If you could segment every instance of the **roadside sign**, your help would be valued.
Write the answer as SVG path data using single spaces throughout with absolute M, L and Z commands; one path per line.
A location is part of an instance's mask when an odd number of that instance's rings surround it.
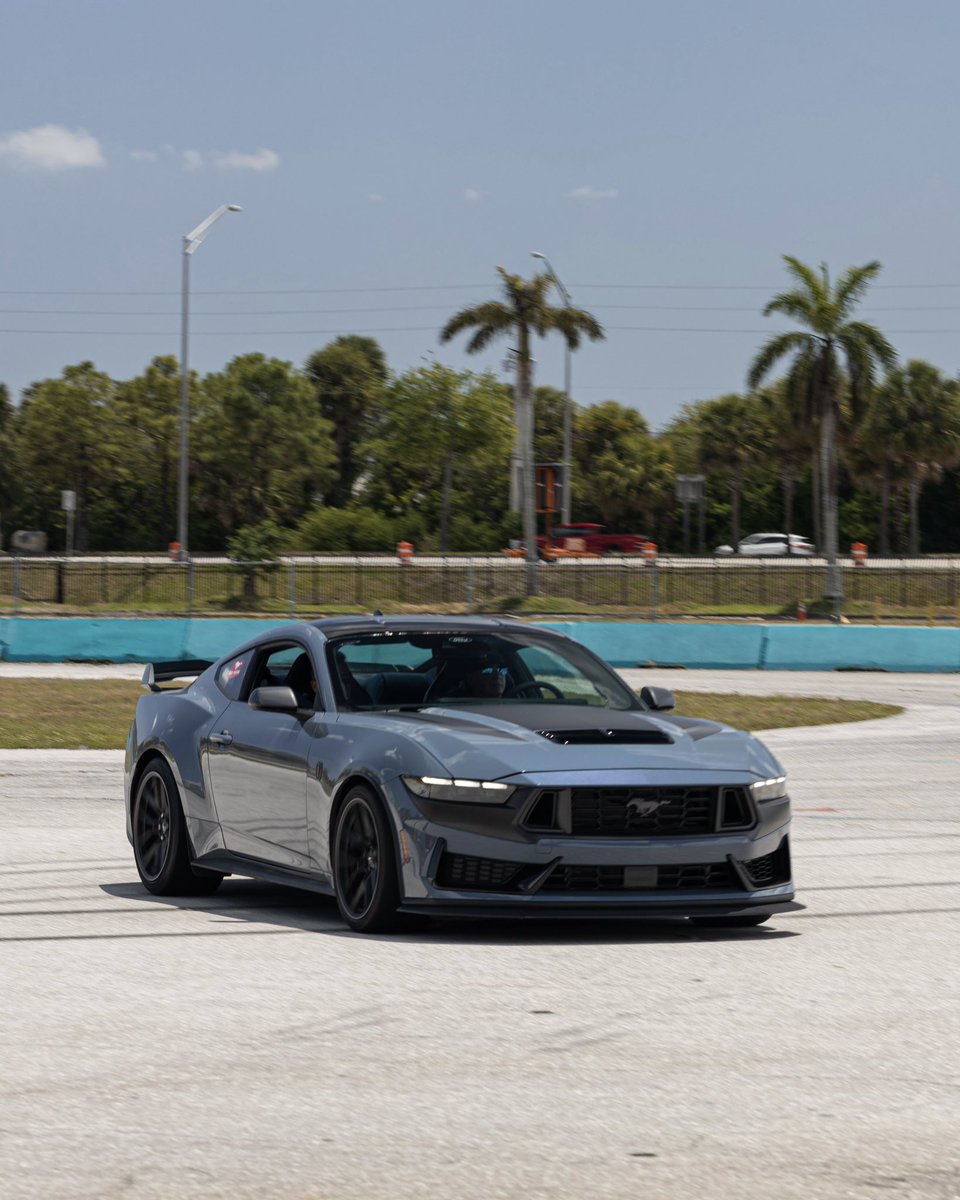
M 61 506 L 63 511 L 69 513 L 74 513 L 76 510 L 76 493 L 72 490 L 63 490 L 61 493 Z
M 682 503 L 690 503 L 700 501 L 703 497 L 705 477 L 701 475 L 677 475 L 675 483 L 676 493 L 676 499 Z

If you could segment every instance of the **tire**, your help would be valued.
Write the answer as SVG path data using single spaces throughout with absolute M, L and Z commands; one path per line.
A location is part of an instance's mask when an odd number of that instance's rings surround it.
M 758 926 L 770 919 L 770 914 L 764 915 L 747 915 L 724 917 L 719 916 L 711 917 L 690 917 L 691 922 L 696 925 L 711 928 L 749 928 Z
M 157 758 L 149 763 L 139 780 L 132 808 L 133 843 L 136 866 L 142 883 L 151 893 L 159 895 L 207 895 L 215 891 L 223 880 L 223 874 L 191 866 L 189 842 L 178 789 L 171 770 L 164 760 Z
M 333 861 L 336 899 L 342 918 L 355 932 L 374 933 L 392 932 L 400 927 L 401 919 L 397 911 L 400 901 L 399 879 L 393 832 L 380 802 L 367 787 L 358 784 L 348 792 L 336 820 Z

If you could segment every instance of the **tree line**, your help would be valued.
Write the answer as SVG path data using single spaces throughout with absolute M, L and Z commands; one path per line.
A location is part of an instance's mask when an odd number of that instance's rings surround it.
M 848 269 L 835 280 L 788 257 L 789 287 L 766 307 L 801 327 L 771 339 L 748 366 L 745 392 L 696 401 L 656 434 L 638 410 L 612 400 L 573 410 L 572 499 L 574 518 L 647 535 L 667 551 L 683 550 L 680 513 L 674 492 L 676 474 L 702 473 L 707 479 L 706 548 L 764 529 L 803 533 L 823 548 L 834 525 L 841 549 L 852 540 L 867 541 L 875 553 L 911 554 L 960 550 L 960 384 L 929 362 L 900 363 L 884 337 L 854 313 L 880 264 Z M 256 353 L 241 354 L 215 373 L 190 378 L 190 550 L 254 557 L 284 549 L 322 552 L 391 550 L 402 537 L 424 550 L 493 551 L 524 534 L 520 515 L 508 509 L 518 421 L 530 423 L 535 462 L 561 461 L 564 394 L 535 383 L 522 362 L 517 389 L 488 373 L 459 370 L 432 358 L 416 368 L 395 374 L 374 338 L 348 334 L 313 352 L 301 366 Z M 135 379 L 115 380 L 85 361 L 27 387 L 16 406 L 0 384 L 0 514 L 4 549 L 15 528 L 44 529 L 54 550 L 64 548 L 63 488 L 77 493 L 75 544 L 79 551 L 157 551 L 176 537 L 180 377 L 176 358 L 158 356 Z M 526 281 L 502 272 L 505 298 L 455 315 L 443 330 L 445 339 L 469 329 L 473 350 L 512 330 L 522 305 L 534 335 L 603 336 L 590 314 L 545 305 L 549 276 Z

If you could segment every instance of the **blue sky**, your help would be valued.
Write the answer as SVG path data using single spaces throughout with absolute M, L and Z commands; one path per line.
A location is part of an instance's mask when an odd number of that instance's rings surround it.
M 244 205 L 219 223 L 193 261 L 192 366 L 206 372 L 251 349 L 298 362 L 339 332 L 365 331 L 380 339 L 395 371 L 418 365 L 426 355 L 502 373 L 503 347 L 469 361 L 456 346 L 439 347 L 436 333 L 450 312 L 494 293 L 496 265 L 530 273 L 532 249 L 546 252 L 575 298 L 608 327 L 608 341 L 582 350 L 574 360 L 574 396 L 584 404 L 612 398 L 638 407 L 656 429 L 686 402 L 742 388 L 749 357 L 776 323 L 759 312 L 783 279 L 782 253 L 840 268 L 878 258 L 885 268 L 863 314 L 885 329 L 901 356 L 923 356 L 955 375 L 960 337 L 960 202 L 955 145 L 960 7 L 948 2 L 695 0 L 571 3 L 566 0 L 368 0 L 273 0 L 4 0 L 0 123 L 0 377 L 13 391 L 87 357 L 119 379 L 136 374 L 156 355 L 179 352 L 179 238 L 224 201 Z M 538 347 L 537 382 L 562 384 L 562 351 L 558 340 Z

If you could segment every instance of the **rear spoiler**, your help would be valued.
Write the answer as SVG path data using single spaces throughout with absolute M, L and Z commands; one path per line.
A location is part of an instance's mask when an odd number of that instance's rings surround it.
M 185 677 L 195 677 L 200 675 L 208 668 L 213 665 L 212 661 L 202 660 L 184 660 L 168 662 L 150 663 L 145 666 L 141 681 L 144 688 L 152 692 L 163 690 L 157 684 Z

